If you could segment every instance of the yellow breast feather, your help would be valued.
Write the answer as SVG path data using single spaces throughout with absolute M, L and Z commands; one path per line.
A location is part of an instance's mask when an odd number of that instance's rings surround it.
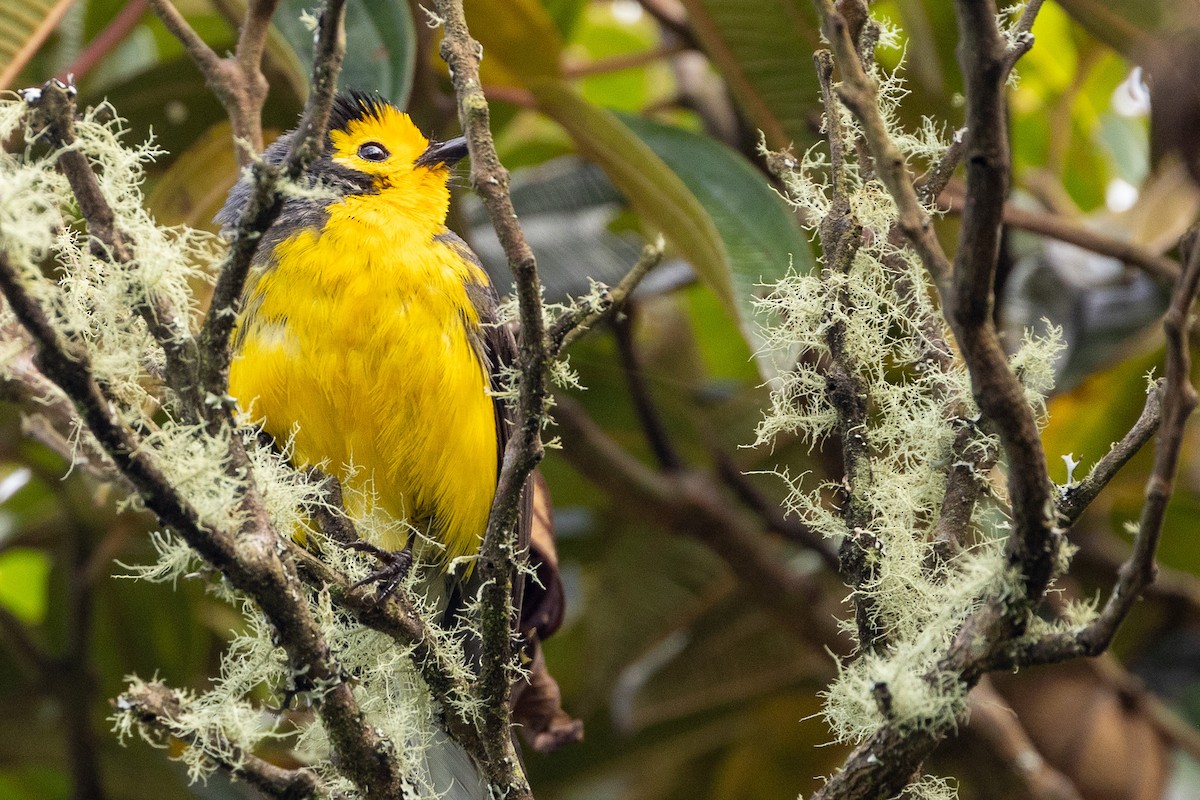
M 294 436 L 294 461 L 298 466 L 323 464 L 357 495 L 374 494 L 381 509 L 440 543 L 447 560 L 477 552 L 496 486 L 498 430 L 489 370 L 479 346 L 481 319 L 469 289 L 488 286 L 483 270 L 443 239 L 447 198 L 445 170 L 411 170 L 404 182 L 378 181 L 372 192 L 350 195 L 327 206 L 322 227 L 303 227 L 276 243 L 248 295 L 230 380 L 231 395 L 279 442 Z M 404 545 L 403 527 L 392 540 L 373 543 L 394 550 Z M 358 146 L 352 140 L 334 151 L 339 154 Z M 371 513 L 373 508 L 350 508 L 352 514 Z

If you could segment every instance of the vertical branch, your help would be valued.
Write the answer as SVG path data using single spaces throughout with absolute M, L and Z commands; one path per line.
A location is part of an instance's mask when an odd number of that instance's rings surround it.
M 445 32 L 440 54 L 449 66 L 471 158 L 472 185 L 482 199 L 506 255 L 513 275 L 519 307 L 520 331 L 517 373 L 519 377 L 516 419 L 502 461 L 496 492 L 480 554 L 480 567 L 485 583 L 483 617 L 481 621 L 484 655 L 479 681 L 485 704 L 484 741 L 490 757 L 484 767 L 494 791 L 505 797 L 531 797 L 530 789 L 512 742 L 510 713 L 513 615 L 512 603 L 515 563 L 526 555 L 517 551 L 516 530 L 527 478 L 543 455 L 541 432 L 546 416 L 547 391 L 546 382 L 550 356 L 536 260 L 521 230 L 509 194 L 509 175 L 498 159 L 489 126 L 489 108 L 479 80 L 480 44 L 469 35 L 461 0 L 437 0 L 436 7 Z
M 861 589 L 875 578 L 878 552 L 872 535 L 873 513 L 863 497 L 870 479 L 870 445 L 866 437 L 867 393 L 854 359 L 846 345 L 847 319 L 852 310 L 848 279 L 863 238 L 863 228 L 851 209 L 846 167 L 845 136 L 841 122 L 841 107 L 832 87 L 833 55 L 827 50 L 819 50 L 813 55 L 824 108 L 825 134 L 830 150 L 831 206 L 818 228 L 824 260 L 823 278 L 827 291 L 824 327 L 830 362 L 827 378 L 827 396 L 839 419 L 837 425 L 843 460 L 842 511 L 847 530 L 839 550 L 840 572 L 852 589 L 859 642 L 864 651 L 876 651 L 886 646 L 885 632 L 878 625 L 875 603 Z
M 973 393 L 981 411 L 998 428 L 1007 461 L 1014 530 L 1006 545 L 1010 563 L 1019 566 L 1027 599 L 1037 600 L 1050 582 L 1060 537 L 1053 524 L 1053 500 L 1048 472 L 1038 430 L 1020 382 L 1010 369 L 992 318 L 993 286 L 1001 239 L 1001 220 L 1009 182 L 1009 154 L 1003 89 L 1010 67 L 1005 39 L 999 29 L 994 2 L 958 0 L 959 60 L 965 77 L 967 98 L 965 158 L 967 185 L 967 200 L 955 262 L 950 320 L 972 378 Z
M 282 208 L 281 182 L 298 180 L 324 150 L 329 116 L 345 51 L 344 26 L 345 0 L 324 0 L 320 9 L 314 55 L 311 91 L 296 135 L 291 144 L 282 171 L 260 160 L 251 165 L 253 189 L 242 216 L 238 221 L 199 336 L 201 360 L 199 382 L 211 398 L 226 396 L 231 355 L 229 344 L 247 278 L 263 233 L 275 222 Z M 264 21 L 256 16 L 257 24 L 270 23 L 268 13 Z M 253 2 L 247 12 L 249 18 L 256 6 Z M 265 7 L 260 7 L 259 14 L 266 13 Z M 239 38 L 239 55 L 243 45 Z M 243 56 L 249 60 L 253 53 Z

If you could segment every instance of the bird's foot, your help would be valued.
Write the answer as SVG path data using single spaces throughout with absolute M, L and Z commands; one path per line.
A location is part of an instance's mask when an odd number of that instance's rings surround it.
M 379 569 L 353 585 L 355 589 L 368 584 L 377 584 L 377 594 L 380 601 L 384 600 L 393 594 L 407 576 L 412 566 L 413 560 L 411 545 L 399 551 L 390 551 L 361 540 L 357 540 L 344 544 L 348 548 L 374 556 L 381 564 Z

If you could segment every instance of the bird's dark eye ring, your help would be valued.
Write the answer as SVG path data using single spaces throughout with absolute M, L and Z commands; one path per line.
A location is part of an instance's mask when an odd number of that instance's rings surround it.
M 377 162 L 383 161 L 389 157 L 390 153 L 384 146 L 376 142 L 367 142 L 359 146 L 357 153 L 358 157 L 368 161 Z

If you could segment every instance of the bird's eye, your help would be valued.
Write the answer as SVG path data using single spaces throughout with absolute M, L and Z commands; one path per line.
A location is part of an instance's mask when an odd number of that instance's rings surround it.
M 375 162 L 381 162 L 388 158 L 390 154 L 388 150 L 382 145 L 376 142 L 368 142 L 363 144 L 358 149 L 357 156 L 365 160 Z

